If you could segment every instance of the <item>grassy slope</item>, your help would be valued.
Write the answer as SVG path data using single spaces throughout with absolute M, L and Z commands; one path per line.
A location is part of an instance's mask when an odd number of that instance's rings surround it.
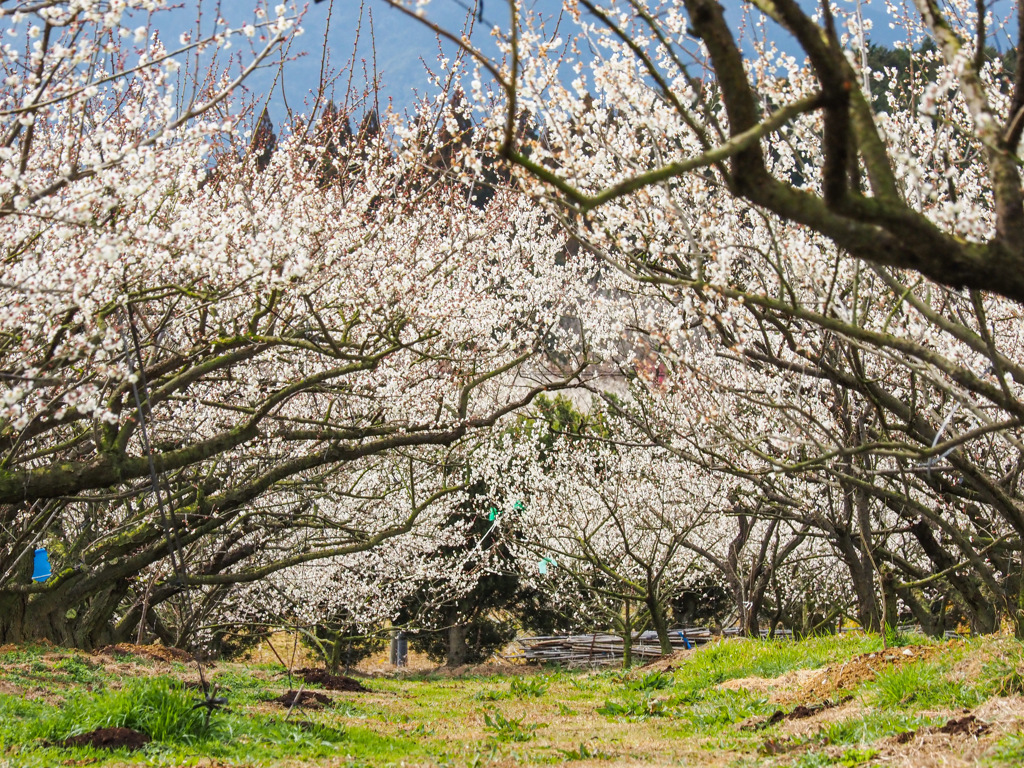
M 320 712 L 291 713 L 264 701 L 289 687 L 284 675 L 268 666 L 220 664 L 210 674 L 232 706 L 205 723 L 201 711 L 191 709 L 199 696 L 180 682 L 196 680 L 195 667 L 129 658 L 92 657 L 44 648 L 0 649 L 0 766 L 107 765 L 433 765 L 512 765 L 517 764 L 634 765 L 1017 765 L 1024 761 L 1024 646 L 1005 637 L 927 645 L 924 639 L 882 655 L 877 637 L 848 636 L 792 642 L 727 641 L 645 670 L 585 672 L 540 671 L 525 675 L 374 679 L 366 682 L 372 693 L 329 693 L 335 703 Z M 151 734 L 155 741 L 136 754 L 99 752 L 88 748 L 62 749 L 49 745 L 96 727 L 127 725 Z M 825 701 L 835 704 L 802 718 L 768 722 L 800 705 L 815 707 Z M 955 734 L 938 732 L 948 721 L 971 716 Z

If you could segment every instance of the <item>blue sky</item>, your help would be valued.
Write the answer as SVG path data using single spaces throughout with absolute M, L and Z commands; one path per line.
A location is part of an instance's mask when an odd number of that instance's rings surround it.
M 352 59 L 355 45 L 354 83 L 361 88 L 364 74 L 376 70 L 385 87 L 380 95 L 382 110 L 389 99 L 399 112 L 411 105 L 415 87 L 423 93 L 425 80 L 424 62 L 435 67 L 439 48 L 434 32 L 379 0 L 327 0 L 320 3 L 310 3 L 303 25 L 307 33 L 296 41 L 292 54 L 305 53 L 303 57 L 289 63 L 284 73 L 283 90 L 289 107 L 296 112 L 307 112 L 309 93 L 319 82 L 324 34 L 326 29 L 329 61 L 336 71 Z M 157 24 L 166 40 L 174 43 L 181 31 L 194 25 L 197 10 L 202 10 L 208 26 L 218 10 L 234 27 L 252 18 L 253 3 L 249 0 L 184 0 L 180 9 L 159 14 Z M 427 16 L 447 29 L 460 30 L 467 19 L 467 7 L 474 7 L 475 0 L 432 0 L 427 7 Z M 264 96 L 273 85 L 275 91 L 271 99 L 271 115 L 279 123 L 285 112 L 281 82 L 275 83 L 270 70 L 256 74 L 249 85 L 254 95 Z M 876 20 L 872 41 L 890 45 L 896 33 L 889 29 L 884 0 L 862 0 L 864 14 Z M 483 0 L 485 20 L 503 26 L 508 23 L 508 11 L 504 0 Z M 486 52 L 494 53 L 488 24 L 478 24 L 472 40 Z M 561 0 L 534 0 L 534 8 L 545 16 L 555 17 L 561 9 Z M 725 0 L 726 7 L 737 15 L 742 4 L 737 0 Z M 1011 3 L 1007 0 L 997 0 L 994 4 L 996 11 L 1007 12 Z M 813 0 L 801 0 L 801 4 L 811 11 L 819 5 Z M 344 94 L 347 72 L 339 86 L 338 96 Z M 856 0 L 833 0 L 851 7 Z M 450 54 L 454 46 L 447 44 L 442 47 Z
M 410 108 L 416 87 L 423 93 L 426 80 L 425 63 L 436 69 L 439 46 L 436 35 L 424 25 L 379 0 L 330 0 L 314 4 L 311 0 L 302 24 L 306 34 L 296 40 L 290 53 L 295 58 L 287 63 L 283 77 L 283 88 L 289 108 L 298 113 L 307 112 L 311 93 L 319 82 L 324 49 L 324 36 L 327 32 L 327 70 L 342 74 L 337 85 L 336 97 L 343 100 L 351 68 L 354 87 L 360 90 L 368 77 L 376 73 L 383 83 L 380 108 L 384 110 L 389 99 L 397 111 Z M 198 10 L 203 14 L 203 32 L 212 30 L 212 20 L 220 13 L 234 28 L 253 19 L 254 0 L 184 0 L 181 7 L 156 14 L 154 24 L 169 47 L 176 43 L 181 33 L 194 28 Z M 447 29 L 462 30 L 473 0 L 433 0 L 429 6 L 429 17 Z M 275 123 L 280 122 L 286 110 L 280 81 L 275 82 L 277 74 L 269 68 L 252 76 L 247 84 L 253 93 L 263 96 L 272 88 L 271 111 Z M 507 9 L 501 0 L 485 0 L 485 13 L 496 24 L 507 22 Z M 479 26 L 472 39 L 489 53 L 496 53 L 489 35 Z M 556 11 L 561 7 L 560 0 L 538 0 Z M 455 47 L 447 42 L 442 48 L 450 54 Z M 503 12 L 493 19 L 494 12 Z

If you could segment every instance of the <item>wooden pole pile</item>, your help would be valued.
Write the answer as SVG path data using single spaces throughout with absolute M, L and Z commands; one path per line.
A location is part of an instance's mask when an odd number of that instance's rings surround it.
M 518 659 L 533 663 L 553 663 L 565 666 L 578 666 L 620 663 L 624 654 L 624 643 L 621 636 L 599 633 L 595 634 L 545 636 L 521 638 L 517 641 L 522 648 L 522 652 L 506 658 Z M 662 656 L 659 642 L 654 630 L 633 634 L 632 654 L 634 659 L 641 662 L 656 660 Z M 671 629 L 670 635 L 673 652 L 709 642 L 712 638 L 711 630 L 704 628 Z

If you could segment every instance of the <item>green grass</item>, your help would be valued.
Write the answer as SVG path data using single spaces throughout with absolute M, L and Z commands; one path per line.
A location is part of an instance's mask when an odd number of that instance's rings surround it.
M 855 687 L 850 712 L 844 717 L 756 726 L 778 709 L 788 711 L 798 702 L 778 703 L 756 689 L 718 689 L 718 683 L 735 678 L 775 677 L 797 669 L 812 669 L 882 649 L 879 638 L 847 635 L 796 642 L 731 640 L 714 644 L 676 661 L 671 670 L 538 671 L 535 675 L 488 675 L 453 678 L 436 675 L 372 679 L 368 694 L 330 694 L 334 704 L 319 712 L 295 710 L 286 721 L 284 709 L 265 702 L 289 687 L 280 670 L 233 664 L 216 664 L 207 675 L 231 704 L 206 720 L 203 710 L 194 708 L 202 695 L 180 683 L 196 677 L 194 668 L 156 663 L 140 668 L 147 676 L 163 670 L 163 676 L 122 679 L 119 665 L 105 667 L 93 657 L 51 649 L 18 651 L 0 656 L 0 683 L 27 693 L 0 695 L 0 768 L 45 768 L 66 763 L 106 766 L 191 766 L 200 761 L 264 768 L 333 765 L 556 765 L 569 762 L 597 762 L 614 765 L 623 760 L 652 765 L 775 766 L 864 765 L 897 734 L 938 725 L 993 696 L 1019 695 L 1024 689 L 1024 646 L 1005 637 L 942 645 L 928 659 L 888 668 L 874 680 Z M 57 747 L 66 737 L 98 727 L 122 725 L 149 733 L 155 740 L 138 754 L 112 753 Z M 995 732 L 980 764 L 998 766 L 1019 764 L 1024 754 L 1024 736 Z
M 126 727 L 146 734 L 154 740 L 133 757 L 154 765 L 179 765 L 202 756 L 239 761 L 297 758 L 307 759 L 336 757 L 340 753 L 375 762 L 383 758 L 390 762 L 423 753 L 415 738 L 385 737 L 368 728 L 348 727 L 332 715 L 304 714 L 287 721 L 283 714 L 255 715 L 238 708 L 238 704 L 253 703 L 266 696 L 265 683 L 239 675 L 218 680 L 222 691 L 238 692 L 230 711 L 215 711 L 208 719 L 204 709 L 195 707 L 202 697 L 195 691 L 184 688 L 178 680 L 168 676 L 128 680 L 121 688 L 106 687 L 98 692 L 72 695 L 56 705 L 9 695 L 0 695 L 0 766 L 49 766 L 69 761 L 122 763 L 130 754 L 120 750 L 111 752 L 84 747 L 64 748 L 60 746 L 66 739 L 101 728 Z M 88 667 L 91 675 L 99 676 L 95 669 Z
M 983 685 L 987 691 L 996 696 L 1024 696 L 1024 666 L 1019 659 L 1010 660 L 998 659 L 984 666 L 983 671 Z
M 948 664 L 922 662 L 915 664 L 909 664 L 881 673 L 871 687 L 874 705 L 878 707 L 904 709 L 912 706 L 916 708 L 971 708 L 983 701 L 983 694 L 980 689 L 961 681 L 948 679 Z
M 7 649 L 0 652 L 0 664 L 7 665 L 22 663 L 33 660 L 41 659 L 44 654 L 53 652 L 53 648 L 49 646 L 45 646 L 30 644 Z
M 840 767 L 845 768 L 867 764 L 879 754 L 879 750 L 867 748 L 866 749 L 852 748 L 842 751 L 837 754 L 831 751 L 809 752 L 799 756 L 792 764 L 796 768 Z
M 489 702 L 503 700 L 507 699 L 511 697 L 511 693 L 507 691 L 495 690 L 482 690 L 472 694 L 473 700 Z
M 594 746 L 581 742 L 576 748 L 558 750 L 561 760 L 570 762 L 580 760 L 606 760 L 611 758 L 610 754 L 605 752 Z
M 994 765 L 1007 765 L 1018 766 L 1024 763 L 1024 734 L 1013 734 L 1004 738 L 998 742 L 994 751 L 990 758 L 990 763 Z
M 887 737 L 936 725 L 941 725 L 946 719 L 919 715 L 878 711 L 872 711 L 867 714 L 830 724 L 820 730 L 818 737 L 823 743 L 841 745 L 868 745 Z
M 645 696 L 644 697 L 624 700 L 609 700 L 596 709 L 597 713 L 613 718 L 620 718 L 635 722 L 642 721 L 652 717 L 658 717 L 670 714 L 670 710 L 666 705 L 666 701 Z
M 669 687 L 673 683 L 671 674 L 658 670 L 643 673 L 636 677 L 625 680 L 625 688 L 628 690 L 642 692 L 649 692 L 661 690 Z
M 743 691 L 735 691 L 711 689 L 697 694 L 690 692 L 683 698 L 676 699 L 672 702 L 678 715 L 678 725 L 674 734 L 685 737 L 708 736 L 728 728 L 749 718 L 771 715 L 778 707 L 770 703 L 763 697 Z
M 495 710 L 484 714 L 484 721 L 485 727 L 498 741 L 507 742 L 522 742 L 532 740 L 535 736 L 535 731 L 542 725 L 534 723 L 524 723 L 524 718 L 507 717 L 499 711 Z
M 196 695 L 184 689 L 178 682 L 165 677 L 131 680 L 121 690 L 108 690 L 91 695 L 69 697 L 64 704 L 36 721 L 32 736 L 54 743 L 100 728 L 126 727 L 149 735 L 154 741 L 175 744 L 190 744 L 211 738 L 222 738 L 217 731 L 225 721 L 224 717 L 213 717 L 207 722 L 203 711 L 194 707 L 198 699 Z
M 89 661 L 78 655 L 74 655 L 54 663 L 52 669 L 71 681 L 78 683 L 94 683 L 100 681 L 103 676 L 99 669 L 99 665 Z
M 838 636 L 822 636 L 807 639 L 798 643 L 784 640 L 767 641 L 745 640 L 732 640 L 711 645 L 693 656 L 691 661 L 674 673 L 676 685 L 696 690 L 702 690 L 731 679 L 750 677 L 773 678 L 797 669 L 815 669 L 856 655 L 881 650 L 881 641 L 878 637 L 855 634 L 847 634 Z
M 526 678 L 516 677 L 511 680 L 509 684 L 509 690 L 510 694 L 518 698 L 533 697 L 542 697 L 548 688 L 548 681 L 542 677 Z
M 215 670 L 207 676 L 210 686 L 216 686 L 218 696 L 223 695 L 227 696 L 234 706 L 253 705 L 263 700 L 267 694 L 270 675 L 254 674 L 248 671 L 244 672 L 237 670 Z M 280 680 L 281 686 L 287 686 L 287 680 Z M 296 679 L 292 687 L 296 689 L 299 683 Z

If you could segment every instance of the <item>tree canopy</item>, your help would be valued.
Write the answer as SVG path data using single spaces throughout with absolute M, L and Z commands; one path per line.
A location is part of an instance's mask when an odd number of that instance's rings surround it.
M 126 10 L 156 10 L 159 2 L 13 3 L 2 15 L 25 32 L 26 46 L 2 49 L 0 177 L 0 642 L 38 637 L 85 646 L 154 634 L 170 644 L 206 643 L 216 626 L 341 618 L 356 629 L 434 613 L 465 643 L 464 623 L 498 607 L 493 584 L 541 595 L 562 626 L 612 626 L 627 635 L 647 621 L 665 641 L 672 605 L 695 585 L 731 601 L 739 630 L 821 631 L 847 619 L 876 630 L 910 618 L 934 635 L 961 626 L 993 632 L 1007 619 L 1024 636 L 1024 268 L 1024 200 L 1019 172 L 1024 90 L 1002 19 L 974 3 L 921 1 L 893 22 L 907 37 L 894 51 L 877 48 L 853 6 L 808 14 L 796 0 L 752 1 L 739 22 L 714 1 L 572 3 L 554 31 L 515 1 L 494 62 L 450 30 L 438 30 L 463 48 L 408 117 L 317 95 L 309 112 L 280 122 L 244 98 L 239 83 L 296 34 L 301 15 L 288 4 L 170 52 L 146 26 L 129 30 Z M 230 65 L 216 56 L 183 95 L 175 76 L 184 55 L 224 53 L 233 39 L 257 45 Z M 47 548 L 54 575 L 32 581 L 32 550 Z

